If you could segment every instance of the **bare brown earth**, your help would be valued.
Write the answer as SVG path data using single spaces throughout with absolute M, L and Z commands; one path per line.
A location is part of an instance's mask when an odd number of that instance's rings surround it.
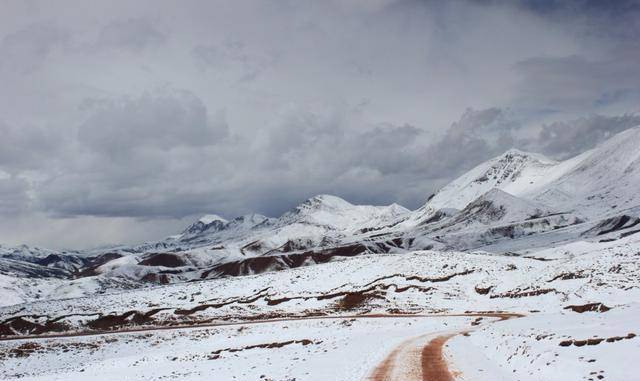
M 438 336 L 430 340 L 428 335 L 423 336 L 405 341 L 391 352 L 372 372 L 366 381 L 454 381 L 442 352 L 442 348 L 447 340 L 457 334 L 452 333 Z M 426 341 L 421 348 L 418 344 L 423 340 Z
M 430 341 L 428 345 L 423 348 L 421 358 L 422 376 L 422 380 L 437 381 L 453 381 L 453 377 L 450 372 L 446 361 L 443 355 L 442 349 L 446 341 L 455 335 L 451 334 L 440 336 Z
M 306 346 L 312 344 L 319 344 L 323 341 L 315 342 L 309 339 L 302 339 L 300 340 L 292 340 L 281 342 L 276 342 L 261 344 L 251 345 L 239 348 L 227 348 L 214 351 L 210 353 L 209 359 L 215 359 L 220 358 L 220 354 L 224 352 L 238 352 L 258 348 L 265 348 L 270 349 L 277 348 L 281 348 L 288 345 L 296 344 L 300 344 Z
M 563 308 L 565 309 L 569 309 L 573 311 L 579 313 L 590 312 L 606 312 L 610 310 L 611 310 L 611 308 L 601 303 L 588 303 L 590 304 L 580 305 L 570 305 Z

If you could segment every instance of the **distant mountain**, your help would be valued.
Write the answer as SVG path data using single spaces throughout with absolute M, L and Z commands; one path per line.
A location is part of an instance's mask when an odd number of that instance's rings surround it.
M 478 197 L 494 188 L 500 189 L 512 195 L 539 202 L 557 210 L 572 211 L 583 215 L 596 216 L 639 205 L 640 199 L 636 190 L 640 182 L 640 126 L 617 134 L 593 149 L 568 160 L 560 162 L 553 161 L 541 155 L 512 150 L 479 165 L 450 183 L 439 191 L 418 212 L 422 214 L 414 219 L 426 218 L 439 209 L 448 208 L 462 209 Z
M 640 202 L 640 194 L 638 190 L 640 183 L 640 126 L 619 133 L 595 148 L 573 159 L 572 164 L 565 169 L 564 173 L 549 184 L 544 191 L 535 192 L 535 199 L 548 204 L 566 208 L 591 217 L 596 217 L 604 215 L 616 214 L 629 208 L 635 208 Z
M 409 210 L 397 204 L 385 206 L 354 205 L 339 197 L 328 195 L 318 195 L 307 200 L 288 212 L 278 219 L 277 225 L 284 226 L 294 223 L 299 223 L 324 227 L 329 230 L 340 231 L 346 233 L 350 233 L 359 229 L 366 225 L 374 225 L 391 221 L 409 213 Z
M 228 222 L 228 221 L 216 215 L 205 215 L 188 227 L 183 231 L 182 235 L 192 235 L 199 234 L 205 231 L 221 231 Z
M 432 209 L 452 208 L 463 209 L 471 202 L 492 189 L 500 189 L 512 195 L 519 196 L 544 187 L 554 179 L 561 175 L 557 169 L 560 164 L 543 156 L 512 149 L 497 157 L 479 165 L 450 183 L 434 195 L 434 197 L 425 205 Z

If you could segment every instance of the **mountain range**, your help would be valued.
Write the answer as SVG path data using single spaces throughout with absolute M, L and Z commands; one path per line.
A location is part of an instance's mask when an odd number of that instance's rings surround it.
M 396 204 L 385 206 L 354 205 L 336 196 L 320 195 L 308 199 L 276 219 L 252 213 L 228 220 L 213 214 L 204 215 L 180 233 L 155 242 L 82 251 L 58 251 L 24 246 L 14 247 L 0 246 L 0 285 L 8 296 L 2 303 L 9 304 L 45 298 L 85 295 L 97 292 L 259 273 L 324 263 L 362 254 L 401 253 L 430 249 L 526 256 L 534 249 L 584 240 L 614 240 L 639 232 L 640 197 L 637 191 L 640 177 L 640 126 L 615 135 L 596 147 L 568 160 L 556 161 L 537 154 L 512 149 L 473 168 L 429 197 L 423 206 L 413 211 Z M 38 287 L 25 287 L 27 283 Z

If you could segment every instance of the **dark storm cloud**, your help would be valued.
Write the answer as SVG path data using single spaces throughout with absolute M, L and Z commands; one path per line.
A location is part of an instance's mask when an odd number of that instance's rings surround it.
M 241 82 L 254 80 L 264 71 L 274 64 L 277 59 L 276 52 L 262 53 L 249 52 L 242 41 L 228 40 L 218 45 L 197 45 L 192 50 L 192 54 L 197 65 L 204 71 L 216 71 L 220 70 L 237 72 L 237 80 Z
M 7 123 L 0 119 L 0 131 L 2 131 L 2 135 L 0 139 L 0 170 L 4 170 L 11 173 L 17 173 L 22 170 L 32 170 L 42 168 L 48 161 L 58 156 L 58 151 L 63 143 L 63 138 L 55 130 L 41 126 L 24 125 L 20 126 Z
M 549 124 L 545 124 L 534 142 L 529 145 L 539 151 L 557 158 L 565 158 L 573 156 L 583 152 L 591 148 L 617 133 L 632 127 L 640 126 L 640 115 L 630 115 L 626 115 L 609 117 L 600 115 L 593 115 L 569 121 L 560 121 Z
M 597 109 L 606 107 L 624 100 L 631 102 L 636 102 L 640 100 L 640 76 L 638 76 L 638 62 L 640 62 L 640 44 L 635 44 L 630 50 L 611 52 L 611 56 L 604 59 L 594 60 L 579 56 L 555 57 L 537 57 L 516 63 L 515 70 L 523 76 L 518 86 L 521 104 L 555 111 L 580 110 L 590 107 Z
M 426 147 L 425 132 L 412 126 L 381 125 L 359 132 L 352 128 L 352 119 L 341 109 L 321 116 L 301 110 L 289 110 L 268 132 L 263 139 L 223 135 L 226 125 L 219 115 L 210 116 L 206 109 L 199 112 L 181 110 L 173 103 L 184 104 L 174 98 L 164 99 L 158 104 L 149 95 L 120 105 L 102 106 L 79 127 L 80 144 L 77 154 L 83 163 L 63 169 L 64 173 L 43 184 L 39 191 L 41 207 L 58 216 L 86 215 L 147 217 L 152 216 L 180 217 L 208 210 L 213 210 L 231 216 L 241 212 L 256 211 L 273 215 L 292 207 L 293 203 L 320 192 L 334 192 L 353 199 L 392 199 L 393 185 L 386 178 L 406 179 L 418 173 L 417 160 Z M 201 115 L 204 119 L 182 123 L 191 114 Z M 265 203 L 264 193 L 279 195 Z M 220 136 L 213 140 L 213 133 Z
M 29 184 L 23 179 L 12 177 L 7 177 L 3 178 L 0 178 L 0 215 L 8 216 L 9 218 L 19 213 L 25 212 L 29 208 L 31 200 L 28 194 L 29 188 Z
M 617 0 L 613 1 L 591 0 L 521 0 L 516 2 L 507 0 L 477 0 L 478 3 L 490 5 L 510 5 L 522 8 L 543 16 L 558 15 L 566 16 L 569 15 L 596 18 L 626 17 L 640 11 L 640 2 L 637 0 Z
M 514 104 L 530 112 L 555 113 L 571 113 L 575 116 L 585 112 L 626 112 L 640 101 L 640 78 L 638 67 L 640 54 L 640 0 L 607 1 L 589 0 L 533 0 L 519 2 L 497 1 L 480 1 L 480 3 L 491 6 L 499 5 L 521 9 L 549 22 L 550 27 L 557 28 L 573 38 L 580 46 L 580 53 L 533 55 L 514 64 L 513 69 L 518 76 Z
M 208 160 L 217 148 L 228 136 L 228 127 L 222 110 L 211 115 L 200 99 L 188 91 L 162 89 L 155 93 L 147 93 L 137 98 L 123 98 L 91 102 L 92 113 L 78 128 L 78 145 L 65 147 L 73 151 L 76 161 L 64 164 L 59 175 L 43 183 L 39 190 L 41 207 L 59 216 L 85 215 L 114 216 L 181 216 L 191 214 L 209 205 L 210 190 L 195 189 L 206 171 L 216 169 L 208 166 Z
M 158 216 L 181 217 L 209 209 L 231 216 L 241 212 L 256 211 L 276 216 L 299 201 L 318 193 L 333 193 L 357 202 L 391 203 L 397 200 L 416 207 L 443 181 L 511 147 L 510 130 L 505 128 L 504 114 L 500 109 L 469 110 L 440 137 L 434 140 L 424 130 L 408 125 L 380 125 L 359 130 L 357 118 L 343 108 L 319 114 L 297 109 L 288 110 L 270 130 L 263 141 L 252 141 L 245 138 L 229 137 L 221 142 L 202 135 L 204 126 L 216 125 L 208 117 L 196 123 L 182 123 L 180 117 L 194 112 L 181 110 L 173 103 L 182 104 L 182 97 L 163 99 L 161 109 L 170 111 L 168 115 L 155 109 L 155 97 L 145 96 L 122 105 L 101 107 L 79 128 L 82 164 L 64 169 L 65 173 L 44 184 L 39 190 L 41 206 L 55 215 L 133 216 L 138 217 Z M 204 127 L 206 131 L 217 131 L 212 127 Z M 159 129 L 158 125 L 167 126 L 168 130 Z M 200 114 L 208 116 L 204 109 Z
M 510 120 L 501 109 L 493 108 L 484 110 L 468 110 L 440 136 L 435 137 L 423 129 L 409 125 L 378 125 L 362 131 L 358 131 L 357 124 L 342 110 L 327 114 L 323 117 L 307 112 L 291 111 L 277 127 L 271 129 L 268 142 L 257 154 L 264 166 L 263 177 L 258 181 L 256 194 L 269 193 L 272 189 L 285 188 L 288 196 L 281 201 L 271 201 L 268 209 L 262 211 L 274 215 L 292 206 L 291 200 L 302 200 L 317 193 L 333 193 L 355 202 L 387 204 L 395 201 L 414 208 L 421 205 L 429 194 L 449 180 L 483 161 L 499 154 L 514 145 L 514 132 L 519 126 Z M 281 184 L 293 184 L 283 188 Z
M 57 26 L 45 23 L 46 24 L 31 24 L 21 29 L 6 35 L 2 39 L 0 45 L 0 68 L 7 71 L 12 74 L 25 74 L 30 73 L 38 69 L 43 65 L 53 49 L 68 42 L 70 36 L 65 30 Z
M 65 236 L 65 243 L 82 245 L 157 237 L 180 228 L 185 217 L 213 211 L 229 217 L 252 211 L 275 215 L 318 193 L 333 193 L 359 203 L 398 203 L 417 208 L 431 192 L 471 167 L 514 146 L 563 158 L 589 148 L 614 133 L 636 124 L 640 92 L 638 2 L 556 1 L 457 1 L 333 0 L 320 2 L 138 1 L 87 2 L 78 0 L 28 2 L 8 0 L 0 8 L 0 200 L 0 240 L 56 241 L 67 227 L 87 233 L 81 237 Z M 32 220 L 43 226 L 34 239 L 22 232 Z
M 161 32 L 150 22 L 144 19 L 132 19 L 117 20 L 109 23 L 101 28 L 97 39 L 94 46 L 98 48 L 108 48 L 125 49 L 133 51 L 139 51 L 149 47 L 157 46 L 165 42 L 166 36 Z
M 163 90 L 160 94 L 147 93 L 136 99 L 127 98 L 94 102 L 96 110 L 79 128 L 78 140 L 94 151 L 115 156 L 150 147 L 165 150 L 181 146 L 198 146 L 211 145 L 227 135 L 228 128 L 224 119 L 210 121 L 207 109 L 200 99 L 188 91 Z
M 430 150 L 426 152 L 429 164 L 426 170 L 431 178 L 448 178 L 450 173 L 458 173 L 462 170 L 469 169 L 481 162 L 500 153 L 513 145 L 512 130 L 515 126 L 505 116 L 503 111 L 497 108 L 492 108 L 483 110 L 466 110 L 458 122 L 453 123 L 440 140 L 431 145 Z

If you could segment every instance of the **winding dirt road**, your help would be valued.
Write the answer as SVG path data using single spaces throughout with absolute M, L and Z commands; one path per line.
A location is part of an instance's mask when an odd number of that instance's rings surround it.
M 446 361 L 442 352 L 442 348 L 447 340 L 458 333 L 445 333 L 443 334 L 433 334 L 421 336 L 405 341 L 395 349 L 373 370 L 372 374 L 368 377 L 368 381 L 411 381 L 415 380 L 436 381 L 453 381 L 454 379 L 450 372 Z
M 419 336 L 405 341 L 397 347 L 375 368 L 366 381 L 454 381 L 455 377 L 450 371 L 443 353 L 443 348 L 446 342 L 454 336 L 468 332 L 469 330 L 464 331 L 435 333 Z M 498 319 L 493 322 L 524 316 L 519 314 L 503 313 L 487 315 Z
M 458 317 L 500 317 L 500 320 L 504 320 L 503 316 L 519 317 L 523 315 L 506 313 L 480 312 L 474 313 L 432 314 L 367 314 L 345 315 L 330 315 L 310 316 L 288 317 L 268 319 L 238 321 L 226 322 L 222 321 L 209 323 L 182 324 L 154 326 L 135 328 L 124 328 L 112 330 L 103 330 L 79 331 L 64 333 L 42 334 L 34 335 L 0 336 L 0 341 L 15 341 L 41 339 L 63 338 L 91 336 L 114 335 L 131 333 L 152 332 L 156 331 L 177 330 L 222 327 L 229 326 L 238 326 L 284 322 L 310 320 L 328 320 L 351 319 L 369 319 L 392 318 L 435 318 Z

